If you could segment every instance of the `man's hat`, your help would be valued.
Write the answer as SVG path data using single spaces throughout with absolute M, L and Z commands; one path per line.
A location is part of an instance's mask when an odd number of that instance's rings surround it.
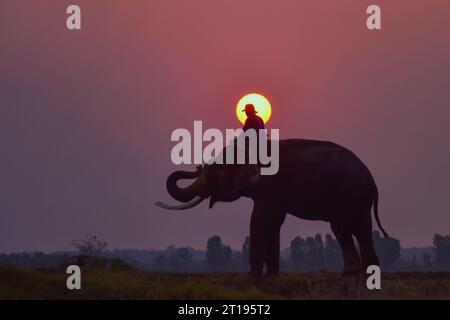
M 244 112 L 257 113 L 253 104 L 246 104 L 244 111 L 243 109 L 242 111 Z

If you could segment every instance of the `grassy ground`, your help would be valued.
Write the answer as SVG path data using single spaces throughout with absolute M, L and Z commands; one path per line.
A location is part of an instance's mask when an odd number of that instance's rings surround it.
M 34 270 L 4 267 L 0 267 L 0 299 L 406 299 L 450 299 L 450 272 L 441 272 L 437 273 L 421 272 L 384 273 L 382 277 L 382 289 L 372 291 L 366 290 L 365 279 L 351 278 L 342 278 L 338 273 L 326 272 L 295 274 L 282 274 L 279 278 L 256 281 L 243 274 L 163 274 L 143 272 L 122 266 L 113 266 L 110 270 L 100 267 L 91 267 L 82 273 L 82 290 L 69 291 L 66 287 L 67 276 L 64 269 L 45 269 Z

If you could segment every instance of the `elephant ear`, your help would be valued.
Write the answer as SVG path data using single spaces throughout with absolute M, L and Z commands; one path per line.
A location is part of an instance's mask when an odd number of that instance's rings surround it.
M 243 194 L 250 190 L 259 183 L 260 179 L 260 170 L 259 166 L 255 164 L 256 165 L 246 165 L 240 166 L 237 170 L 237 172 L 233 181 L 233 194 Z

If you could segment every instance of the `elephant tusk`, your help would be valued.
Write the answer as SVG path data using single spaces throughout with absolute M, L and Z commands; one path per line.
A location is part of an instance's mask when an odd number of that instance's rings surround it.
M 173 205 L 175 206 L 169 205 L 168 205 L 159 201 L 155 202 L 154 204 L 159 207 L 170 210 L 183 210 L 188 209 L 194 207 L 203 201 L 204 198 L 198 196 L 188 202 L 178 205 Z

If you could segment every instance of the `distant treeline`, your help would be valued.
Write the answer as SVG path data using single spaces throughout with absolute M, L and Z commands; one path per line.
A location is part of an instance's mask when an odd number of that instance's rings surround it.
M 206 242 L 206 250 L 198 250 L 188 247 L 178 247 L 170 246 L 163 250 L 99 250 L 97 246 L 93 251 L 88 240 L 88 246 L 75 246 L 78 251 L 66 252 L 42 253 L 43 252 L 0 254 L 0 265 L 10 265 L 31 268 L 47 268 L 60 267 L 68 257 L 92 252 L 105 258 L 118 258 L 137 268 L 158 272 L 247 272 L 249 268 L 249 238 L 244 239 L 241 250 L 233 250 L 223 242 L 219 236 L 215 235 Z M 386 271 L 391 270 L 450 270 L 450 235 L 444 236 L 435 234 L 433 238 L 433 246 L 426 248 L 401 248 L 399 240 L 394 238 L 383 238 L 376 230 L 373 235 L 376 250 L 379 256 L 382 269 Z M 297 237 L 292 240 L 289 247 L 282 250 L 280 258 L 280 267 L 283 272 L 300 272 L 320 270 L 332 270 L 337 271 L 342 268 L 342 259 L 339 244 L 331 234 L 322 235 L 318 234 L 314 237 Z M 104 244 L 95 237 L 90 237 L 99 243 Z M 102 248 L 106 248 L 105 244 Z

